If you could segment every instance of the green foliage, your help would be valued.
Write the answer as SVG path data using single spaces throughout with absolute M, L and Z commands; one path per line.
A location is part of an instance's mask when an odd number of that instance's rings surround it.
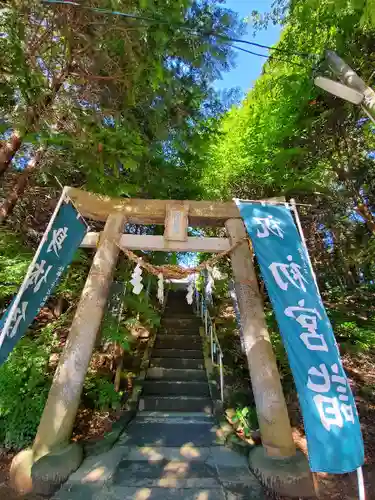
M 128 351 L 130 347 L 129 339 L 130 337 L 130 333 L 126 326 L 129 325 L 129 320 L 120 323 L 118 318 L 107 312 L 102 322 L 101 328 L 102 342 L 118 343 L 125 351 Z
M 89 402 L 92 407 L 101 410 L 116 409 L 120 406 L 120 402 L 123 394 L 115 391 L 113 382 L 104 377 L 100 376 L 95 372 L 91 372 L 86 377 L 83 390 L 83 395 Z
M 42 142 L 48 149 L 39 168 L 38 183 L 50 185 L 56 175 L 63 184 L 83 186 L 89 190 L 109 195 L 168 198 L 199 197 L 200 189 L 194 177 L 200 176 L 206 140 L 216 127 L 216 116 L 225 109 L 210 83 L 232 65 L 232 49 L 224 37 L 242 33 L 242 24 L 234 13 L 210 0 L 173 0 L 154 2 L 134 0 L 113 2 L 109 0 L 87 1 L 84 8 L 40 3 L 35 0 L 20 0 L 16 6 L 11 3 L 0 17 L 0 31 L 5 34 L 1 39 L 7 57 L 0 61 L 0 71 L 5 77 L 2 107 L 10 128 L 21 130 L 28 145 L 33 144 L 23 155 L 32 154 L 35 146 Z M 147 23 L 116 15 L 106 15 L 91 11 L 89 7 L 125 12 L 162 20 L 158 23 Z M 219 32 L 224 38 L 205 35 L 213 30 Z M 13 95 L 17 95 L 17 107 L 12 105 Z M 56 85 L 51 92 L 51 80 Z M 189 30 L 203 34 L 193 35 Z
M 24 244 L 20 236 L 8 231 L 2 230 L 0 241 L 0 308 L 3 301 L 8 298 L 17 291 L 22 282 L 32 258 L 32 253 Z
M 138 317 L 141 322 L 151 328 L 154 328 L 160 325 L 161 315 L 149 300 L 145 292 L 143 290 L 140 295 L 136 296 L 129 292 L 125 295 L 124 299 L 124 303 L 126 310 L 132 313 L 132 317 Z M 128 326 L 132 326 L 129 322 L 133 321 L 128 319 Z
M 344 350 L 358 352 L 365 352 L 375 347 L 375 323 L 372 328 L 366 328 L 359 326 L 355 321 L 345 321 L 336 325 L 335 330 L 336 338 Z
M 86 252 L 78 249 L 71 263 L 62 276 L 60 281 L 55 290 L 55 295 L 62 295 L 65 299 L 70 301 L 77 298 L 80 294 L 82 290 L 88 274 L 91 263 L 91 260 Z
M 264 66 L 264 71 L 239 107 L 234 107 L 222 118 L 218 132 L 208 142 L 201 184 L 206 196 L 215 199 L 227 199 L 231 198 L 258 199 L 282 195 L 312 207 L 300 207 L 300 214 L 320 286 L 324 289 L 339 286 L 343 289 L 357 287 L 363 278 L 368 283 L 375 278 L 373 262 L 373 226 L 357 215 L 359 206 L 371 214 L 375 213 L 375 173 L 373 155 L 375 148 L 374 127 L 369 123 L 358 122 L 361 112 L 359 108 L 331 96 L 314 85 L 314 76 L 319 74 L 334 78 L 327 64 L 322 62 L 324 49 L 333 49 L 359 71 L 365 81 L 373 77 L 375 32 L 375 26 L 369 22 L 368 11 L 373 2 L 343 0 L 339 2 L 309 0 L 303 1 L 277 1 L 272 13 L 263 19 L 257 17 L 258 27 L 272 21 L 283 22 L 284 30 L 273 54 Z M 303 58 L 301 54 L 313 54 Z
M 34 438 L 47 397 L 52 377 L 48 370 L 49 358 L 53 350 L 57 348 L 57 341 L 53 331 L 63 323 L 63 318 L 46 326 L 33 338 L 27 336 L 20 341 L 10 355 L 8 359 L 0 368 L 0 441 L 5 447 L 18 449 L 29 445 Z
M 243 429 L 244 434 L 247 438 L 251 436 L 251 431 L 258 429 L 258 421 L 255 407 L 244 406 L 246 407 L 240 407 L 236 408 L 234 416 L 231 419 L 233 424 L 235 424 L 237 428 Z

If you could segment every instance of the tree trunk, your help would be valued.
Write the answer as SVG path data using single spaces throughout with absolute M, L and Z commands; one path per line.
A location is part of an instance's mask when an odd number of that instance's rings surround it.
M 357 206 L 355 210 L 365 221 L 367 225 L 367 226 L 372 233 L 375 234 L 375 223 L 374 218 L 371 211 L 368 206 L 364 203 L 362 203 Z
M 29 161 L 23 172 L 19 175 L 17 180 L 5 201 L 0 207 L 0 223 L 4 222 L 8 216 L 12 214 L 14 208 L 20 198 L 23 194 L 26 188 L 29 179 L 32 174 L 38 165 L 43 156 L 44 151 L 43 148 L 39 148 L 34 157 Z
M 22 143 L 22 139 L 21 135 L 19 131 L 15 130 L 12 134 L 8 141 L 3 142 L 0 148 L 0 176 L 2 176 L 9 167 L 12 160 L 14 156 L 19 149 Z
M 39 123 L 42 114 L 41 110 L 46 111 L 54 101 L 55 97 L 72 68 L 72 67 L 70 62 L 67 66 L 53 82 L 50 93 L 44 97 L 41 102 L 36 102 L 35 105 L 27 110 L 27 118 L 26 122 L 25 133 L 29 132 L 32 129 Z M 13 158 L 22 145 L 23 139 L 19 131 L 15 130 L 12 134 L 10 140 L 3 143 L 0 147 L 0 177 L 3 176 L 6 171 L 9 167 Z

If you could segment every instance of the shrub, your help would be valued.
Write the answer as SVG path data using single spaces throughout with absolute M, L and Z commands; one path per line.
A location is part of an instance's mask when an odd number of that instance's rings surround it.
M 111 408 L 115 409 L 119 407 L 123 393 L 121 391 L 117 393 L 114 388 L 114 384 L 109 380 L 107 378 L 99 376 L 94 372 L 87 375 L 85 380 L 83 392 L 85 396 L 94 408 L 101 410 L 106 410 Z
M 33 339 L 26 337 L 21 340 L 10 355 L 8 359 L 0 368 L 0 440 L 5 448 L 22 448 L 30 444 L 35 436 L 48 394 L 52 378 L 47 372 L 49 358 L 54 341 L 52 325 L 48 325 L 40 333 L 37 338 Z

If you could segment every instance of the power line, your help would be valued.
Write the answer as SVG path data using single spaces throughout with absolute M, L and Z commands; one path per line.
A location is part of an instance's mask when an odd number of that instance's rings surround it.
M 290 55 L 294 55 L 305 58 L 314 58 L 318 56 L 315 54 L 293 51 L 292 51 L 278 47 L 273 47 L 246 40 L 229 37 L 226 35 L 212 31 L 201 33 L 180 23 L 173 23 L 178 27 L 198 36 L 212 36 L 220 38 L 229 42 L 241 43 L 265 49 L 284 53 Z M 51 4 L 70 5 L 95 12 L 103 14 L 117 15 L 117 16 L 148 22 L 148 23 L 161 24 L 171 26 L 171 22 L 143 16 L 105 9 L 90 7 L 85 7 L 78 3 L 71 0 L 42 0 L 42 3 L 47 4 Z M 261 54 L 253 53 L 253 55 L 257 55 L 261 57 L 269 57 Z M 236 48 L 245 51 L 245 49 Z
M 260 57 L 266 58 L 267 60 L 271 57 L 272 59 L 273 60 L 285 62 L 300 67 L 305 68 L 307 67 L 303 65 L 289 60 L 266 55 L 254 52 L 235 45 L 230 45 L 234 48 L 243 52 Z
M 290 55 L 295 55 L 306 58 L 311 58 L 316 57 L 316 54 L 312 54 L 293 51 L 291 51 L 277 47 L 273 47 L 246 40 L 230 38 L 225 35 L 217 34 L 219 33 L 212 32 L 212 35 L 215 36 L 234 42 L 238 43 L 242 43 L 270 50 L 281 52 Z
M 253 55 L 260 57 L 262 57 L 268 59 L 269 56 L 265 54 L 262 54 L 245 49 L 241 47 L 239 47 L 235 45 L 230 45 L 234 48 L 240 51 Z

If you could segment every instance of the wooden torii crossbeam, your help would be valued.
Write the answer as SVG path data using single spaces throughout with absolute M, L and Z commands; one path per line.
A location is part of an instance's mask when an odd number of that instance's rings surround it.
M 126 217 L 127 222 L 137 224 L 164 224 L 168 206 L 175 204 L 184 205 L 188 207 L 188 216 L 190 226 L 199 227 L 223 227 L 227 219 L 241 219 L 240 214 L 236 205 L 233 201 L 227 202 L 205 201 L 190 201 L 143 199 L 121 198 L 114 198 L 81 190 L 76 188 L 68 188 L 67 194 L 72 200 L 77 208 L 83 216 L 95 220 L 102 221 L 106 221 L 110 214 L 119 213 Z

